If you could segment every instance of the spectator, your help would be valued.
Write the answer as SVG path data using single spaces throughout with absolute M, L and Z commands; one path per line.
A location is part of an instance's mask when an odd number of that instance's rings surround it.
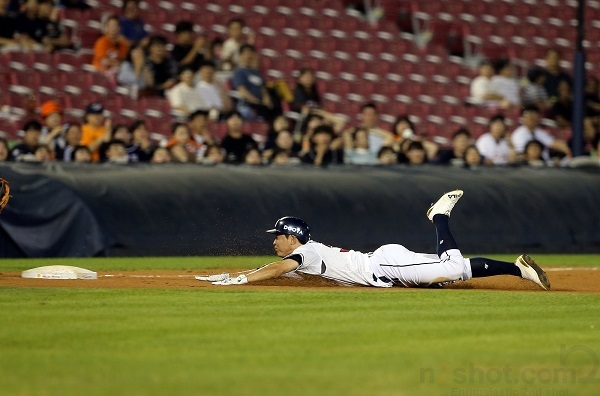
M 117 72 L 116 79 L 119 85 L 129 88 L 130 96 L 137 99 L 140 96 L 146 96 L 146 90 L 153 82 L 151 73 L 146 62 L 146 56 L 142 47 L 138 45 L 135 45 L 129 48 L 128 54 L 124 62 L 121 63 Z
M 209 118 L 208 120 L 209 113 L 204 110 L 198 110 L 191 113 L 188 117 L 188 126 L 192 135 L 192 137 L 197 143 L 205 145 L 212 145 L 216 144 L 216 140 L 213 135 L 209 127 Z
M 80 123 L 70 123 L 65 126 L 64 130 L 63 137 L 57 141 L 55 148 L 55 153 L 57 161 L 70 162 L 74 160 L 74 153 L 80 142 L 82 137 L 82 132 Z
M 126 0 L 122 2 L 121 15 L 119 19 L 121 29 L 120 31 L 122 35 L 128 42 L 130 46 L 134 46 L 140 43 L 143 45 L 147 44 L 147 39 L 148 34 L 146 30 L 144 20 L 140 17 L 139 0 Z
M 152 93 L 159 96 L 164 96 L 164 91 L 171 88 L 176 84 L 177 78 L 177 66 L 175 61 L 168 55 L 166 48 L 168 41 L 164 36 L 151 36 L 148 46 L 148 56 L 146 62 L 146 64 L 150 72 L 152 82 L 150 86 Z
M 127 41 L 120 33 L 120 25 L 118 16 L 109 16 L 104 24 L 104 35 L 97 40 L 94 45 L 94 54 L 92 64 L 98 71 L 113 73 L 117 72 L 120 65 L 125 59 L 128 53 L 129 45 Z
M 399 153 L 401 158 L 400 162 L 405 162 L 404 154 L 401 148 L 404 141 L 418 141 L 422 143 L 426 151 L 427 158 L 436 158 L 439 147 L 437 144 L 426 139 L 426 137 L 416 132 L 415 126 L 408 115 L 399 115 L 392 126 L 393 150 Z
M 161 164 L 168 163 L 172 162 L 172 159 L 170 151 L 167 148 L 163 147 L 158 147 L 153 153 L 150 162 L 154 164 Z
M 220 114 L 231 110 L 231 101 L 225 89 L 215 78 L 215 64 L 209 61 L 207 61 L 201 65 L 198 73 L 200 78 L 196 85 L 196 88 L 199 92 L 204 102 L 205 109 L 210 111 L 211 117 L 213 119 L 218 119 Z
M 571 127 L 572 117 L 573 102 L 571 86 L 567 81 L 564 80 L 559 82 L 556 100 L 549 111 L 549 117 L 554 120 L 559 128 L 565 128 L 570 130 Z
M 275 146 L 275 142 L 278 136 L 281 131 L 291 131 L 291 125 L 289 119 L 283 115 L 279 115 L 281 116 L 276 117 L 270 125 L 267 135 L 266 141 L 264 146 L 264 150 L 269 150 Z
M 223 150 L 219 145 L 215 144 L 216 145 L 211 145 L 207 147 L 206 154 L 202 161 L 203 164 L 212 165 L 220 164 L 224 162 L 225 156 Z
M 20 42 L 16 39 L 17 25 L 16 27 L 17 20 L 15 15 L 9 11 L 9 0 L 0 0 L 0 50 L 7 52 L 12 51 L 21 50 Z
M 176 162 L 193 162 L 200 161 L 204 155 L 206 148 L 204 145 L 197 143 L 192 137 L 188 125 L 184 123 L 177 122 L 173 126 L 172 130 L 173 136 L 167 143 L 166 147 L 169 148 L 173 157 Z
M 99 150 L 100 158 L 100 162 L 106 162 L 108 159 L 107 152 L 111 144 L 112 144 L 115 139 L 122 142 L 126 145 L 126 149 L 131 143 L 131 134 L 126 124 L 117 124 L 112 127 L 111 132 L 110 139 L 100 144 Z
M 0 137 L 0 162 L 3 162 L 12 161 L 12 157 L 11 152 L 9 148 L 8 141 L 4 138 Z
M 470 96 L 467 101 L 473 104 L 504 108 L 508 107 L 509 103 L 500 92 L 498 92 L 492 81 L 494 74 L 494 68 L 490 60 L 485 60 L 480 63 L 479 70 L 479 75 L 472 80 L 470 86 Z
M 219 37 L 214 37 L 210 42 L 208 50 L 205 56 L 205 62 L 211 62 L 214 64 L 217 71 L 222 71 L 231 72 L 233 69 L 233 64 L 227 60 L 226 70 L 223 69 L 222 66 L 223 61 L 221 60 L 221 56 L 223 44 L 223 39 Z
M 521 102 L 521 92 L 519 83 L 515 75 L 515 70 L 513 64 L 507 59 L 501 59 L 496 62 L 495 67 L 496 74 L 492 78 L 492 82 L 493 90 L 503 96 L 503 98 L 507 101 L 509 106 L 520 106 Z
M 463 126 L 453 133 L 452 138 L 451 147 L 448 149 L 439 150 L 435 163 L 445 165 L 450 165 L 460 166 L 464 165 L 463 160 L 465 150 L 472 142 L 472 137 L 470 131 Z
M 186 116 L 197 110 L 204 109 L 206 108 L 203 98 L 201 94 L 194 84 L 194 71 L 189 67 L 185 67 L 180 70 L 179 77 L 180 82 L 164 92 L 170 104 L 172 109 L 177 111 Z
M 240 164 L 244 159 L 246 153 L 253 148 L 259 148 L 257 143 L 250 135 L 243 133 L 243 119 L 240 113 L 234 111 L 228 115 L 226 122 L 227 132 L 226 136 L 222 139 L 221 146 L 226 152 L 224 162 L 232 164 Z
M 180 71 L 184 68 L 191 68 L 195 73 L 204 62 L 204 57 L 203 53 L 206 41 L 204 37 L 196 37 L 193 23 L 186 20 L 178 22 L 175 27 L 175 41 L 171 53 L 171 57 L 175 60 Z
M 62 109 L 55 100 L 50 100 L 43 103 L 40 108 L 40 115 L 42 118 L 44 123 L 41 136 L 40 143 L 44 144 L 48 144 L 54 149 L 58 140 L 62 137 L 59 135 L 63 132 L 64 128 L 62 121 Z
M 235 18 L 228 21 L 228 38 L 224 41 L 221 52 L 221 61 L 229 61 L 236 65 L 239 63 L 241 52 L 241 47 L 245 44 L 254 45 L 254 35 L 252 34 L 245 35 L 244 29 L 246 29 L 244 19 Z
M 41 123 L 36 120 L 28 120 L 23 126 L 24 137 L 21 143 L 12 148 L 12 157 L 18 161 L 30 161 L 35 160 L 34 155 L 37 148 L 40 142 L 42 127 Z
M 375 153 L 369 149 L 369 131 L 365 128 L 358 127 L 351 130 L 345 131 L 343 135 L 344 141 L 344 163 L 347 164 L 372 165 L 377 163 L 377 153 Z
M 307 114 L 312 109 L 321 107 L 321 101 L 315 78 L 314 70 L 309 67 L 305 67 L 300 70 L 296 83 L 293 95 L 293 100 L 291 104 L 291 110 L 305 114 Z
M 528 142 L 525 146 L 523 155 L 520 164 L 535 167 L 542 167 L 547 165 L 543 157 L 544 145 L 540 141 L 533 139 Z
M 73 154 L 73 162 L 78 163 L 91 163 L 92 161 L 92 154 L 88 146 L 80 145 L 75 147 Z
M 276 155 L 282 155 L 284 152 L 288 163 L 299 163 L 299 154 L 301 150 L 301 145 L 294 141 L 292 133 L 288 130 L 285 129 L 278 132 L 275 138 L 273 146 L 263 151 L 263 156 L 267 162 L 273 163 Z
M 368 141 L 369 149 L 375 157 L 382 146 L 390 146 L 393 144 L 394 138 L 393 134 L 379 126 L 379 113 L 375 104 L 370 102 L 362 105 L 360 109 L 359 117 L 360 121 L 358 127 L 365 129 L 368 133 Z
M 279 149 L 273 149 L 271 155 L 268 160 L 269 164 L 277 166 L 284 165 L 289 165 L 293 163 L 292 159 L 287 151 Z M 299 161 L 294 162 L 298 164 Z M 296 160 L 300 160 L 297 157 Z
M 552 105 L 548 98 L 544 85 L 545 78 L 546 78 L 544 70 L 538 67 L 534 67 L 528 71 L 527 78 L 529 83 L 525 88 L 523 94 L 523 105 L 535 105 L 543 112 L 549 109 Z
M 584 97 L 586 109 L 586 117 L 600 117 L 600 82 L 597 77 L 593 76 L 587 76 L 585 82 Z M 559 85 L 559 91 L 560 89 L 560 83 Z
M 505 118 L 502 114 L 498 114 L 491 117 L 489 123 L 489 131 L 481 135 L 476 142 L 476 146 L 480 153 L 484 159 L 484 163 L 488 165 L 506 165 L 514 163 L 516 160 L 516 154 L 510 142 L 506 137 L 507 125 L 506 127 Z
M 571 87 L 572 85 L 572 80 L 570 75 L 561 69 L 560 64 L 560 52 L 556 49 L 552 48 L 547 51 L 545 59 L 546 66 L 545 69 L 545 81 L 544 86 L 548 97 L 551 101 L 555 101 L 558 95 L 558 86 L 561 81 L 567 81 Z
M 33 161 L 36 162 L 49 162 L 54 160 L 53 150 L 47 145 L 41 144 L 35 147 Z
M 244 157 L 244 162 L 242 162 L 246 165 L 251 165 L 253 166 L 262 165 L 262 156 L 259 149 L 257 148 L 250 148 L 246 153 Z
M 424 146 L 422 142 L 416 141 L 410 141 L 407 146 L 405 153 L 407 160 L 407 164 L 413 166 L 417 166 L 425 164 L 429 161 L 428 160 Z
M 474 169 L 480 167 L 483 163 L 483 158 L 476 146 L 471 143 L 465 150 L 463 157 L 464 166 L 467 168 Z
M 99 149 L 102 144 L 110 140 L 111 136 L 111 123 L 110 119 L 104 117 L 104 108 L 102 104 L 98 102 L 92 102 L 86 108 L 84 119 L 84 123 L 82 127 L 82 135 L 81 144 L 87 146 L 90 150 L 92 158 L 92 162 L 100 162 L 100 154 Z
M 379 164 L 384 165 L 393 165 L 398 164 L 398 153 L 391 147 L 387 146 L 383 146 L 379 151 L 377 156 L 378 162 Z
M 108 142 L 108 146 L 106 152 L 107 162 L 115 164 L 125 164 L 129 163 L 129 157 L 126 149 L 127 145 L 124 141 L 117 139 L 113 139 Z
M 55 10 L 53 0 L 38 0 L 38 19 L 43 32 L 41 42 L 47 52 L 52 52 L 56 50 L 73 49 L 73 44 L 63 27 L 57 19 L 55 15 Z
M 237 93 L 239 97 L 236 109 L 242 115 L 245 120 L 251 120 L 260 117 L 264 118 L 268 122 L 272 121 L 275 116 L 277 116 L 272 98 L 258 69 L 254 67 L 256 52 L 255 48 L 250 45 L 243 45 L 240 49 L 239 65 L 234 71 L 232 78 L 232 87 Z
M 557 139 L 548 132 L 539 126 L 540 118 L 540 111 L 535 105 L 524 106 L 521 112 L 521 125 L 512 132 L 511 141 L 518 155 L 523 155 L 527 143 L 532 140 L 537 140 L 544 146 L 543 157 L 545 160 L 549 160 L 551 155 L 550 150 L 559 153 L 560 156 L 571 157 L 571 152 L 565 141 Z
M 153 157 L 156 147 L 151 142 L 148 135 L 148 131 L 144 120 L 135 120 L 129 128 L 132 138 L 132 144 L 128 148 L 128 152 L 131 162 L 149 162 Z
M 315 165 L 321 167 L 327 166 L 331 164 L 344 164 L 343 150 L 339 149 L 338 145 L 334 143 L 336 139 L 335 133 L 331 125 L 323 124 L 316 127 L 312 135 L 310 149 L 301 156 L 302 163 Z
M 16 37 L 22 47 L 27 50 L 41 51 L 45 49 L 41 43 L 44 33 L 41 22 L 38 18 L 38 0 L 27 0 L 24 1 L 16 18 Z

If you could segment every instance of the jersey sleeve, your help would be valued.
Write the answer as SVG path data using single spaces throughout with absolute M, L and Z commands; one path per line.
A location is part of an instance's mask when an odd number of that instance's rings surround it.
M 320 274 L 321 264 L 322 260 L 317 251 L 312 247 L 308 245 L 302 245 L 296 249 L 289 255 L 283 258 L 286 259 L 292 259 L 298 263 L 298 267 L 296 271 L 300 270 L 300 271 L 308 273 Z

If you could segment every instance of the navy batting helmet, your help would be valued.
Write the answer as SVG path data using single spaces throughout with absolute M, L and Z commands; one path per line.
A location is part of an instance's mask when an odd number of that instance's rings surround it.
M 274 228 L 266 231 L 267 233 L 276 234 L 280 234 L 295 235 L 302 244 L 306 244 L 310 238 L 310 230 L 308 225 L 305 221 L 301 219 L 296 217 L 287 216 L 279 219 L 276 223 Z

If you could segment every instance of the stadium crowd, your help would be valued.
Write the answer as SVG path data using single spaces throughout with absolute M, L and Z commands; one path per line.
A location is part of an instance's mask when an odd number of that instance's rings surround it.
M 290 87 L 284 80 L 267 81 L 260 68 L 261 61 L 253 33 L 247 30 L 243 18 L 229 20 L 226 37 L 210 39 L 200 34 L 193 21 L 181 20 L 175 25 L 173 42 L 163 35 L 151 34 L 140 15 L 139 0 L 124 0 L 120 15 L 109 15 L 102 21 L 103 35 L 94 42 L 91 65 L 127 91 L 133 99 L 159 97 L 168 99 L 173 119 L 170 137 L 157 141 L 151 138 L 147 120 L 140 118 L 127 124 L 115 123 L 101 101 L 87 102 L 83 120 L 66 117 L 58 99 L 45 101 L 37 110 L 37 116 L 23 121 L 21 142 L 0 139 L 0 161 L 147 163 L 174 163 L 274 165 L 301 164 L 320 166 L 344 164 L 369 165 L 404 164 L 410 166 L 433 164 L 469 167 L 520 165 L 537 166 L 563 166 L 571 160 L 572 75 L 559 67 L 560 51 L 549 47 L 544 67 L 534 67 L 527 71 L 526 83 L 517 75 L 510 59 L 483 60 L 479 67 L 479 75 L 473 79 L 465 106 L 483 106 L 493 111 L 486 133 L 474 137 L 467 124 L 453 132 L 449 144 L 443 144 L 419 130 L 409 114 L 398 114 L 391 128 L 381 122 L 378 105 L 372 102 L 363 103 L 355 117 L 345 117 L 325 111 L 322 105 L 322 96 L 315 76 L 318 71 L 308 67 L 294 72 L 295 84 Z M 2 51 L 74 51 L 75 45 L 61 23 L 60 12 L 64 7 L 89 8 L 84 1 L 23 0 L 0 0 L 0 47 Z M 597 156 L 600 149 L 600 84 L 595 76 L 587 76 L 585 90 L 584 155 Z M 269 125 L 266 136 L 251 133 L 245 126 L 257 120 Z M 518 109 L 520 125 L 512 125 L 502 113 L 509 108 Z M 545 129 L 541 119 L 552 120 L 557 127 L 552 133 Z

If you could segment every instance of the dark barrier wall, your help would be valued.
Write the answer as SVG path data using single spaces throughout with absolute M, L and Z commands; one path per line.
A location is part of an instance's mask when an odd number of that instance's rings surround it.
M 205 167 L 198 165 L 131 165 L 127 166 L 52 164 L 0 164 L 0 176 L 9 179 L 13 192 L 11 202 L 0 217 L 0 252 L 5 256 L 80 256 L 103 255 L 115 256 L 272 254 L 272 237 L 264 232 L 282 215 L 302 216 L 312 227 L 312 238 L 331 245 L 367 251 L 386 243 L 400 243 L 415 251 L 435 252 L 435 230 L 425 216 L 426 209 L 445 191 L 460 188 L 466 193 L 452 213 L 451 227 L 463 252 L 517 253 L 524 252 L 600 252 L 600 170 L 562 169 L 498 168 L 473 170 L 430 166 L 417 168 L 398 167 L 300 168 Z

